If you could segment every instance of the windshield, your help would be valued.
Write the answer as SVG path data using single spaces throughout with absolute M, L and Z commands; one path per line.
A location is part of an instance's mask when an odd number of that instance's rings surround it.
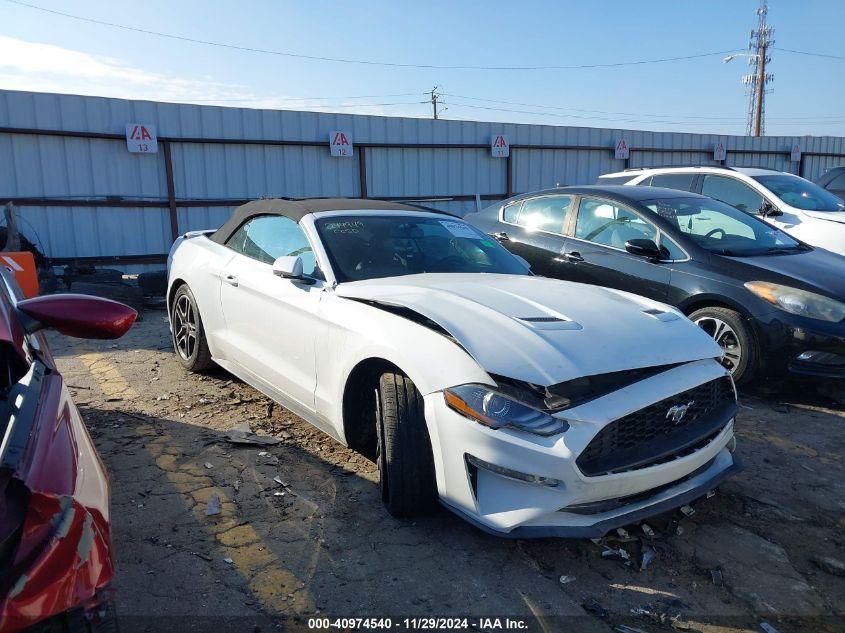
M 776 254 L 803 250 L 807 248 L 780 230 L 737 209 L 719 201 L 702 198 L 667 198 L 642 201 L 646 207 L 669 222 L 694 243 L 714 253 L 729 256 L 747 256 Z
M 835 195 L 807 180 L 797 176 L 786 174 L 755 176 L 754 179 L 771 191 L 782 201 L 791 206 L 802 210 L 819 211 L 845 211 L 845 202 Z
M 337 216 L 318 219 L 315 224 L 328 255 L 338 282 L 363 280 L 423 273 L 491 273 L 525 275 L 531 274 L 524 264 L 494 240 L 473 227 L 458 219 L 403 216 Z

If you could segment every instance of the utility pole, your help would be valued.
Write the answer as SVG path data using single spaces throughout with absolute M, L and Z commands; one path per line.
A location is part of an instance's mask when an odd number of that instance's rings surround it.
M 774 75 L 766 73 L 766 64 L 772 60 L 768 55 L 768 48 L 774 44 L 774 29 L 766 24 L 768 9 L 767 0 L 761 0 L 760 5 L 757 10 L 758 22 L 757 28 L 751 31 L 749 45 L 749 49 L 755 52 L 749 56 L 749 65 L 754 66 L 754 72 L 743 76 L 741 81 L 749 87 L 748 93 L 749 97 L 748 117 L 746 134 L 759 137 L 765 133 L 765 96 L 768 92 L 767 84 L 774 80 Z
M 438 100 L 441 95 L 437 91 L 439 88 L 439 86 L 435 86 L 430 93 L 430 98 L 433 110 L 433 119 L 438 120 Z

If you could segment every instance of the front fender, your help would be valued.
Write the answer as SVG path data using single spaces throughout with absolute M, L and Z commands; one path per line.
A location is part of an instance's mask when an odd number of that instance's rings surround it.
M 318 373 L 316 400 L 318 412 L 328 418 L 336 428 L 342 431 L 342 406 L 345 384 L 352 370 L 360 363 L 369 359 L 382 359 L 398 367 L 412 380 L 423 396 L 457 384 L 473 382 L 494 385 L 494 381 L 463 348 L 446 336 L 409 319 L 364 303 L 327 293 L 320 305 L 320 316 L 327 325 L 326 336 L 318 339 L 316 352 Z

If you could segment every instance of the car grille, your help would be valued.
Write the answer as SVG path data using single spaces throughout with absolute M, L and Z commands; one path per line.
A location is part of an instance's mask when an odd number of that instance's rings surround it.
M 601 430 L 576 460 L 577 465 L 586 476 L 595 476 L 642 468 L 665 462 L 696 451 L 704 446 L 717 436 L 735 413 L 736 407 L 734 390 L 730 378 L 725 376 L 672 396 L 612 422 Z M 677 420 L 668 412 L 674 407 L 682 407 L 690 403 L 687 413 Z

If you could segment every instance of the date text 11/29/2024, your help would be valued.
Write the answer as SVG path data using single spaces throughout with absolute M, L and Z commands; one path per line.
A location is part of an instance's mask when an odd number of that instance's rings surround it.
M 394 620 L 390 618 L 324 618 L 308 618 L 308 628 L 312 630 L 327 630 L 331 629 L 346 630 L 389 630 L 393 629 L 416 630 L 467 630 L 471 629 L 484 631 L 503 630 L 527 630 L 530 626 L 524 618 L 494 617 L 466 618 L 456 617 L 417 617 Z

